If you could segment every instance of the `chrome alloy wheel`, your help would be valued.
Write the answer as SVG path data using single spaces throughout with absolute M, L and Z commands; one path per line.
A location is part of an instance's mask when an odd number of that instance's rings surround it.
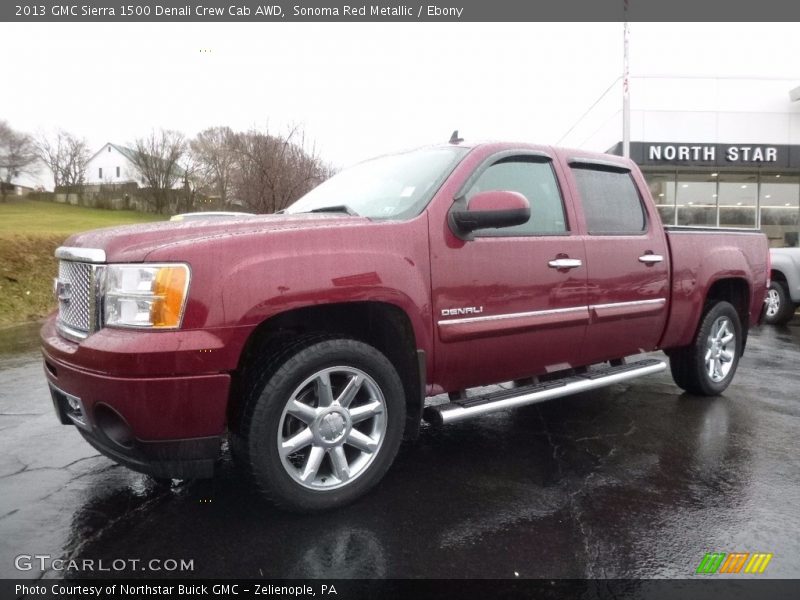
M 777 290 L 770 288 L 767 295 L 766 301 L 767 303 L 766 316 L 771 317 L 775 317 L 780 309 L 780 296 Z
M 713 382 L 717 383 L 725 379 L 730 371 L 735 357 L 736 343 L 734 329 L 729 318 L 725 316 L 721 316 L 713 322 L 707 341 L 705 357 L 704 357 L 706 369 L 709 377 Z
M 309 377 L 296 388 L 283 410 L 278 428 L 277 443 L 282 465 L 288 474 L 299 484 L 313 490 L 332 490 L 346 485 L 365 472 L 378 454 L 386 433 L 387 421 L 387 405 L 381 389 L 369 375 L 359 369 L 349 366 L 337 366 L 318 371 Z

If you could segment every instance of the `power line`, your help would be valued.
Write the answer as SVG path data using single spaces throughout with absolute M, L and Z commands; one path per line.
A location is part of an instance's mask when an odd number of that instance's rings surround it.
M 578 118 L 570 128 L 558 141 L 555 145 L 559 145 L 577 126 L 599 103 L 615 86 L 622 78 L 622 76 L 618 76 L 584 113 Z

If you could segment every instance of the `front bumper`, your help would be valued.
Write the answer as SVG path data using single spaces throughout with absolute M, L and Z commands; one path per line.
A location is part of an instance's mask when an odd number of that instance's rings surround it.
M 230 377 L 227 373 L 164 375 L 149 377 L 139 375 L 130 377 L 98 372 L 77 364 L 81 355 L 79 345 L 58 336 L 52 317 L 44 325 L 41 336 L 45 371 L 57 415 L 63 424 L 75 424 L 83 437 L 101 453 L 130 468 L 159 477 L 172 478 L 210 477 L 219 454 L 221 440 L 225 429 Z M 167 342 L 163 334 L 130 333 L 135 344 L 141 344 L 141 335 L 159 335 L 159 355 L 163 356 Z M 175 340 L 178 354 L 191 346 L 191 335 L 185 332 Z M 91 366 L 96 368 L 104 364 L 102 351 L 95 348 L 91 352 Z M 112 349 L 116 358 L 125 352 L 124 339 Z M 148 360 L 147 355 L 139 355 L 140 369 L 147 370 L 142 364 Z

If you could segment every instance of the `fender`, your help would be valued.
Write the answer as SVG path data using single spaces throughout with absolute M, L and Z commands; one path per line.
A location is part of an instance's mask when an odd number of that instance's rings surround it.
M 346 228 L 281 233 L 264 240 L 264 252 L 238 255 L 247 257 L 227 269 L 223 277 L 218 277 L 216 284 L 219 288 L 224 323 L 250 331 L 264 321 L 279 314 L 304 307 L 353 302 L 376 301 L 393 305 L 401 309 L 409 318 L 419 350 L 424 350 L 428 360 L 432 360 L 432 334 L 430 314 L 430 276 L 426 234 L 411 230 L 428 226 L 424 216 L 407 223 L 373 224 L 353 232 Z
M 681 236 L 680 256 L 673 261 L 672 307 L 660 348 L 682 347 L 690 344 L 698 326 L 709 290 L 718 281 L 725 279 L 742 279 L 747 283 L 751 314 L 753 309 L 753 290 L 759 287 L 752 284 L 761 281 L 765 281 L 765 273 L 757 274 L 749 263 L 744 248 L 731 244 L 710 248 L 694 248 L 690 242 L 691 236 Z M 760 301 L 755 304 L 760 310 Z M 697 241 L 702 242 L 702 238 L 698 237 Z

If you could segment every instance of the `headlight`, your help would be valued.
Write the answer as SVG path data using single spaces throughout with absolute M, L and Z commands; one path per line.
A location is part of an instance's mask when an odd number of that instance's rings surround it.
M 186 264 L 142 265 L 132 265 L 109 265 L 106 270 L 103 288 L 104 322 L 105 326 L 153 328 L 178 328 L 181 323 L 189 286 L 190 274 L 189 268 Z

